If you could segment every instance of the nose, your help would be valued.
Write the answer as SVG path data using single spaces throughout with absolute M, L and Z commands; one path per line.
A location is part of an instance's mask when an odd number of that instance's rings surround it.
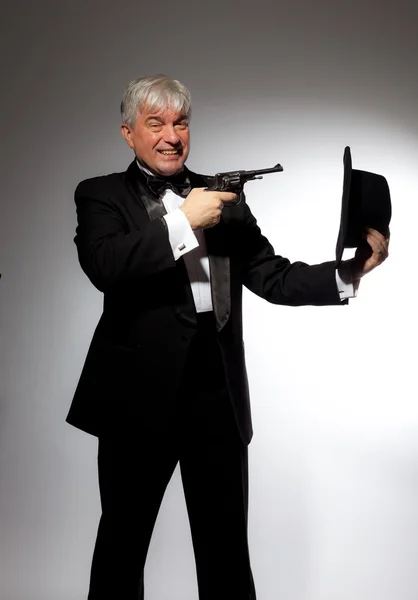
M 173 145 L 177 145 L 180 141 L 180 137 L 179 136 L 172 125 L 167 125 L 164 130 L 164 141 Z

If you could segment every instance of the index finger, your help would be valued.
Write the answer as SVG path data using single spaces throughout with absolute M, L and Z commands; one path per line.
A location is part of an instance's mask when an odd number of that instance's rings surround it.
M 221 201 L 225 203 L 226 202 L 236 201 L 238 199 L 238 195 L 234 193 L 230 192 L 219 192 L 219 196 Z

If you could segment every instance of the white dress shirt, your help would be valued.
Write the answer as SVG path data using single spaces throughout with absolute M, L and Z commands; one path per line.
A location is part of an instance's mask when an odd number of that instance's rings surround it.
M 213 311 L 211 288 L 210 270 L 205 238 L 203 230 L 192 230 L 187 218 L 179 208 L 185 200 L 170 190 L 166 190 L 162 200 L 167 212 L 164 218 L 166 220 L 170 242 L 175 260 L 183 257 L 187 270 L 192 291 L 197 313 Z

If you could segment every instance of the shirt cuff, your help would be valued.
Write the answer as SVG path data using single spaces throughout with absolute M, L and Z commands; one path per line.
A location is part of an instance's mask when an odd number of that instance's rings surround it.
M 169 241 L 172 248 L 174 259 L 177 260 L 185 254 L 199 246 L 199 244 L 187 218 L 179 208 L 163 216 L 166 222 L 168 231 Z
M 353 281 L 352 279 L 351 272 L 349 266 L 348 261 L 341 263 L 340 267 L 335 272 L 337 288 L 340 296 L 340 301 L 347 299 L 356 297 L 359 288 L 360 280 Z

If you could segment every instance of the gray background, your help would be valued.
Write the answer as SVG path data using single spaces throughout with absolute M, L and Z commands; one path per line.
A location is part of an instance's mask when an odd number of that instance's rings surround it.
M 0 308 L 1 312 L 0 451 L 0 596 L 2 600 L 81 600 L 86 594 L 91 555 L 100 511 L 96 472 L 96 440 L 63 423 L 101 307 L 101 297 L 79 269 L 73 240 L 75 224 L 73 191 L 80 179 L 126 168 L 132 155 L 120 136 L 118 107 L 125 84 L 135 77 L 163 71 L 189 86 L 193 97 L 191 169 L 206 173 L 232 169 L 264 168 L 281 161 L 284 172 L 247 185 L 248 200 L 263 230 L 281 254 L 313 263 L 333 258 L 339 222 L 344 145 L 351 145 L 354 167 L 385 174 L 390 184 L 394 209 L 390 260 L 361 283 L 359 297 L 346 308 L 277 308 L 245 293 L 245 335 L 256 434 L 251 446 L 250 544 L 259 600 L 416 600 L 418 593 L 418 420 L 416 370 L 416 317 L 417 279 L 415 270 L 418 172 L 417 2 L 303 1 L 241 3 L 164 3 L 20 0 L 2 9 L 0 35 L 2 76 L 1 127 Z M 180 481 L 176 472 L 167 492 L 152 541 L 146 573 L 147 600 L 197 598 L 192 549 Z

